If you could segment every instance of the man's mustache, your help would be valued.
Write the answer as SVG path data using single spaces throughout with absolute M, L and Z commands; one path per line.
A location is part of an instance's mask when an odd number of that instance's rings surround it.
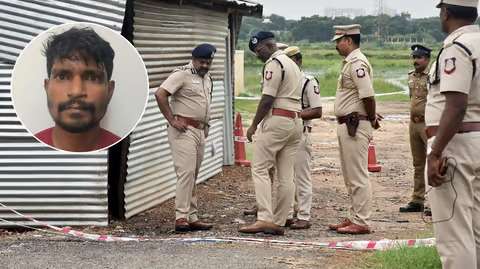
M 74 99 L 72 99 L 66 102 L 60 103 L 58 107 L 58 111 L 61 112 L 68 109 L 72 107 L 74 107 L 80 110 L 84 110 L 92 113 L 95 111 L 95 107 L 93 104 L 85 102 L 85 101 Z

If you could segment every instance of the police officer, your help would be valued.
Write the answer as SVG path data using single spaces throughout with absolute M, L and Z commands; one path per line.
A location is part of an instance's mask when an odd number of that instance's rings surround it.
M 400 212 L 420 212 L 424 210 L 425 190 L 425 177 L 424 175 L 425 169 L 427 142 L 425 130 L 425 109 L 427 93 L 428 77 L 428 67 L 432 50 L 419 44 L 411 46 L 413 63 L 415 69 L 409 72 L 408 77 L 408 87 L 409 85 L 411 103 L 410 110 L 410 123 L 409 128 L 410 146 L 413 158 L 414 174 L 414 185 L 413 194 L 410 202 L 405 206 L 399 209 Z
M 336 48 L 340 55 L 345 57 L 338 81 L 334 111 L 338 121 L 337 134 L 339 145 L 342 172 L 348 193 L 351 200 L 350 217 L 338 224 L 329 225 L 329 229 L 334 230 L 340 233 L 359 234 L 370 233 L 370 229 L 367 221 L 371 213 L 371 186 L 368 176 L 368 147 L 372 134 L 373 129 L 379 128 L 372 79 L 373 69 L 366 57 L 360 50 L 360 24 L 342 26 L 335 26 L 335 35 L 332 40 L 336 42 Z
M 322 114 L 322 108 L 319 83 L 315 77 L 302 72 L 302 95 L 301 99 L 302 111 L 300 116 L 303 120 L 303 134 L 296 154 L 294 170 L 295 174 L 295 201 L 297 205 L 297 209 L 296 219 L 288 226 L 292 229 L 307 229 L 311 227 L 310 219 L 311 217 L 312 193 L 311 165 L 312 157 L 312 145 L 311 138 L 312 124 L 311 119 L 321 118 Z M 283 50 L 301 69 L 303 60 L 302 54 L 299 48 L 294 45 Z M 294 208 L 292 206 L 289 219 L 293 219 Z
M 246 233 L 257 233 L 261 232 L 269 234 L 284 235 L 284 230 L 281 226 L 285 225 L 294 196 L 294 159 L 300 140 L 302 132 L 302 123 L 300 117 L 301 106 L 300 102 L 301 96 L 301 72 L 297 65 L 282 51 L 277 48 L 273 33 L 262 31 L 251 37 L 248 47 L 265 63 L 263 72 L 262 95 L 252 124 L 247 131 L 247 137 L 249 141 L 253 141 L 254 148 L 252 166 L 252 178 L 254 182 L 258 212 L 256 223 L 239 228 L 239 232 Z M 272 207 L 272 186 L 268 170 L 276 166 L 276 178 L 278 182 L 277 200 Z
M 301 101 L 302 109 L 301 116 L 303 120 L 303 133 L 295 160 L 294 172 L 295 174 L 295 201 L 297 209 L 296 215 L 294 212 L 294 207 L 292 207 L 287 220 L 285 226 L 294 229 L 307 229 L 311 227 L 310 221 L 311 215 L 310 215 L 313 191 L 312 193 L 311 169 L 312 151 L 311 134 L 312 126 L 311 119 L 321 118 L 322 114 L 322 108 L 319 83 L 315 77 L 306 74 L 302 71 L 302 94 Z M 289 47 L 282 43 L 277 43 L 277 48 L 283 49 L 288 56 L 301 68 L 303 59 L 300 49 L 295 46 Z M 248 209 L 244 210 L 244 215 L 257 215 L 257 209 L 256 205 Z M 273 178 L 273 172 L 270 176 Z
M 480 268 L 480 73 L 480 28 L 475 23 L 478 16 L 478 0 L 442 0 L 437 6 L 440 10 L 440 18 L 443 32 L 448 34 L 435 63 L 430 70 L 429 79 L 430 85 L 426 108 L 426 119 L 428 144 L 427 169 L 428 184 L 433 187 L 429 194 L 432 211 L 432 218 L 437 247 L 444 268 Z
M 169 124 L 168 131 L 168 137 L 171 148 L 175 171 L 177 176 L 176 195 L 175 202 L 176 212 L 175 231 L 182 232 L 211 229 L 213 225 L 199 220 L 197 214 L 197 198 L 195 194 L 195 184 L 204 154 L 205 139 L 208 135 L 210 112 L 210 107 L 213 87 L 213 83 L 209 72 L 216 50 L 215 46 L 208 44 L 200 44 L 192 52 L 192 59 L 190 63 L 174 70 L 172 74 L 163 82 L 155 94 L 159 108 Z M 171 108 L 168 102 L 168 96 L 172 96 Z

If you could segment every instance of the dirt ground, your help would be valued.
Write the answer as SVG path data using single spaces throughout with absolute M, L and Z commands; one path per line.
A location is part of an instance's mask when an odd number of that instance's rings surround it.
M 332 103 L 325 104 L 324 119 L 314 121 L 313 136 L 313 189 L 312 227 L 307 230 L 286 230 L 286 235 L 277 239 L 286 240 L 303 240 L 325 242 L 340 240 L 357 240 L 411 238 L 431 236 L 431 225 L 425 224 L 418 213 L 399 213 L 398 208 L 409 201 L 413 187 L 411 158 L 408 140 L 408 103 L 389 102 L 378 104 L 378 112 L 385 116 L 381 129 L 374 133 L 377 157 L 383 171 L 377 173 L 371 173 L 370 177 L 373 187 L 373 205 L 372 226 L 375 232 L 369 235 L 347 236 L 340 236 L 334 232 L 328 231 L 327 224 L 336 222 L 347 215 L 349 202 L 341 175 L 336 136 L 336 124 L 332 115 Z M 236 230 L 243 224 L 253 222 L 255 218 L 244 216 L 242 211 L 255 203 L 254 191 L 249 168 L 239 167 L 224 167 L 223 172 L 204 183 L 198 185 L 197 191 L 199 199 L 200 217 L 216 225 L 212 231 L 198 232 L 181 236 L 241 236 Z M 170 200 L 163 204 L 123 222 L 115 221 L 107 228 L 85 228 L 85 231 L 93 231 L 121 235 L 133 235 L 157 237 L 168 237 L 173 235 L 174 211 L 174 201 Z M 302 256 L 284 259 L 292 265 L 287 268 L 317 268 L 311 264 L 321 265 L 325 268 L 348 268 L 366 256 L 357 252 L 326 250 L 319 250 L 319 260 L 302 260 Z

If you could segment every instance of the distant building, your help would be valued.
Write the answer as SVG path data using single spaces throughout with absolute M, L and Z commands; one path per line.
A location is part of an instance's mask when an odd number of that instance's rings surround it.
M 345 17 L 354 18 L 360 16 L 364 16 L 367 14 L 365 9 L 357 8 L 330 8 L 330 7 L 324 9 L 324 16 L 333 18 L 338 17 Z

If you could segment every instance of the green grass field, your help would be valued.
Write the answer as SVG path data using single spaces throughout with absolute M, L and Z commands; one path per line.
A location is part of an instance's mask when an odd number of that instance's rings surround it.
M 389 79 L 395 79 L 405 84 L 408 72 L 412 69 L 412 65 L 410 57 L 410 51 L 408 48 L 396 49 L 387 49 L 371 47 L 367 47 L 363 51 L 367 56 L 374 69 L 374 88 L 376 93 L 384 93 L 402 91 L 401 87 L 392 84 L 387 81 Z M 343 59 L 338 54 L 332 44 L 330 49 L 326 44 L 296 44 L 301 48 L 303 55 L 303 68 L 306 73 L 313 75 L 319 80 L 322 96 L 334 96 L 336 91 L 337 81 Z M 251 52 L 246 52 L 245 57 L 245 90 L 241 96 L 259 96 L 261 91 L 260 87 L 262 64 Z M 404 98 L 400 98 L 400 101 L 404 101 Z
M 438 269 L 442 268 L 440 259 L 435 247 L 427 247 L 409 248 L 405 247 L 386 251 L 379 251 L 370 256 L 362 263 L 360 268 L 367 269 Z

